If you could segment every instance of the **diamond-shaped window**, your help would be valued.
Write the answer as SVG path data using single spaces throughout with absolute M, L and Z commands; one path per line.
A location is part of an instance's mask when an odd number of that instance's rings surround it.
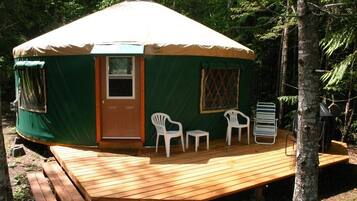
M 240 73 L 239 69 L 202 69 L 201 86 L 201 113 L 214 112 L 218 112 L 238 107 L 239 85 L 239 77 Z

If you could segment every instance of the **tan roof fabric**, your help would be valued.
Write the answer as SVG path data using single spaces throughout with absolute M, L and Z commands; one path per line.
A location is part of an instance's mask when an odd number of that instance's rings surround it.
M 168 8 L 154 2 L 136 1 L 126 1 L 82 18 L 24 43 L 14 48 L 13 53 L 14 57 L 54 55 L 78 55 L 89 54 L 95 44 L 134 44 L 145 45 L 144 55 L 178 55 L 211 56 L 239 58 L 253 60 L 255 56 L 254 52 L 248 48 L 225 36 Z

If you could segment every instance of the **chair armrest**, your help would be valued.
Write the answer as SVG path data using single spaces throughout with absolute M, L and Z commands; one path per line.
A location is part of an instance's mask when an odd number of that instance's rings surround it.
M 250 124 L 250 119 L 247 115 L 241 114 L 243 118 L 245 118 L 247 120 L 247 124 Z
M 241 116 L 246 119 L 248 125 L 249 123 L 250 125 L 250 118 L 242 112 L 238 111 L 238 114 L 237 115 Z
M 168 119 L 169 122 L 173 124 L 175 124 L 179 126 L 179 131 L 183 131 L 183 128 L 181 123 L 176 121 L 174 121 L 170 119 Z
M 226 111 L 223 115 L 226 119 L 229 124 L 230 121 L 228 113 L 230 111 Z
M 230 123 L 230 119 L 225 115 L 223 116 L 226 118 L 228 126 Z

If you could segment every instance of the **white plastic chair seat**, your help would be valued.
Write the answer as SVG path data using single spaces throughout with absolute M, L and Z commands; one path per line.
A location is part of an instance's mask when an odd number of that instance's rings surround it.
M 229 110 L 224 113 L 224 117 L 227 119 L 227 124 L 226 141 L 230 147 L 231 143 L 231 133 L 233 128 L 238 128 L 238 141 L 241 141 L 241 129 L 243 128 L 247 128 L 247 142 L 249 145 L 250 127 L 250 119 L 248 116 L 241 112 L 236 110 Z M 239 116 L 240 116 L 245 119 L 246 122 L 245 123 L 239 122 Z
M 236 125 L 238 124 L 234 124 L 230 125 L 231 127 L 238 128 L 247 128 L 248 126 L 248 124 L 242 124 Z
M 166 131 L 166 134 L 171 137 L 179 137 L 181 135 L 180 131 Z M 158 134 L 161 135 L 165 135 L 162 133 Z
M 184 144 L 183 131 L 182 125 L 180 122 L 172 121 L 170 117 L 166 114 L 162 113 L 153 113 L 151 117 L 152 124 L 155 126 L 157 135 L 156 140 L 156 152 L 158 152 L 158 148 L 159 138 L 160 136 L 164 136 L 166 155 L 168 158 L 170 155 L 170 144 L 171 138 L 179 137 L 181 138 L 182 148 L 183 152 L 185 152 Z M 178 126 L 178 130 L 172 130 L 168 131 L 166 128 L 166 120 L 170 123 Z

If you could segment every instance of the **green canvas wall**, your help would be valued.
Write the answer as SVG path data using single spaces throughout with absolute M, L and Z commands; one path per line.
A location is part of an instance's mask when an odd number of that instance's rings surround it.
M 200 114 L 200 93 L 201 71 L 201 67 L 216 68 L 240 68 L 239 110 L 250 115 L 251 106 L 255 104 L 252 94 L 253 84 L 253 62 L 236 59 L 215 58 L 207 57 L 159 56 L 152 57 L 145 57 L 145 110 L 146 118 L 145 122 L 146 128 L 146 136 L 145 145 L 150 146 L 154 145 L 155 139 L 155 129 L 150 120 L 151 115 L 155 112 L 163 112 L 169 114 L 172 119 L 181 122 L 185 130 L 200 129 L 210 131 L 210 138 L 225 138 L 227 124 L 222 112 L 207 114 Z
M 19 109 L 16 127 L 20 133 L 28 137 L 36 138 L 50 142 L 54 142 L 67 144 L 90 145 L 95 145 L 96 141 L 95 128 L 95 91 L 94 56 L 54 56 L 52 57 L 39 57 L 23 58 L 19 60 L 38 60 L 45 61 L 46 76 L 47 84 L 47 113 L 41 113 L 31 112 Z M 16 77 L 18 83 L 18 78 L 15 72 Z
M 182 122 L 185 130 L 200 129 L 209 131 L 212 138 L 224 138 L 226 130 L 226 121 L 223 116 L 223 112 L 208 114 L 199 114 L 200 96 L 201 67 L 214 68 L 240 68 L 239 109 L 245 113 L 250 114 L 250 107 L 256 103 L 252 97 L 253 71 L 252 66 L 253 62 L 236 59 L 213 58 L 207 57 L 145 56 L 145 123 L 146 138 L 145 145 L 154 145 L 155 131 L 150 119 L 151 114 L 158 111 L 167 113 L 175 120 Z M 47 87 L 47 113 L 38 113 L 25 111 L 20 109 L 17 121 L 17 129 L 25 136 L 58 143 L 85 145 L 96 145 L 95 112 L 95 89 L 94 56 L 54 56 L 52 57 L 37 57 L 25 58 L 29 60 L 45 60 Z

